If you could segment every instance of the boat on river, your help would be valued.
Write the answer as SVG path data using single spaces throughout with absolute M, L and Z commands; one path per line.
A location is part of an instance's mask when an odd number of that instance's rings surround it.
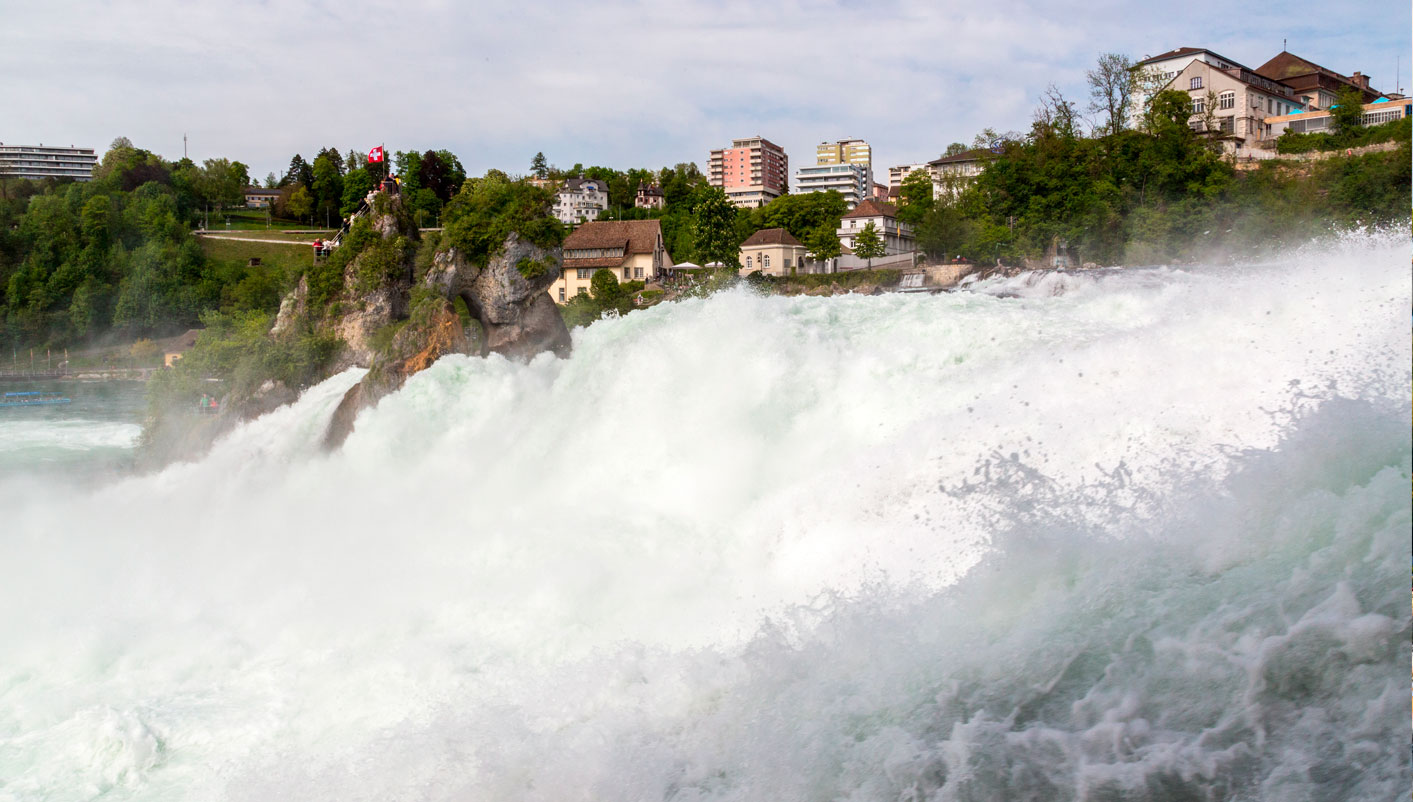
M 72 403 L 71 399 L 57 392 L 29 391 L 21 392 L 7 392 L 0 396 L 0 407 L 29 407 L 63 405 Z

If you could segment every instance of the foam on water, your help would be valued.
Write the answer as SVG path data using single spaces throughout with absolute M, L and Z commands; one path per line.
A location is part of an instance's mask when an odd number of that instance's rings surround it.
M 1278 265 L 1018 277 L 943 296 L 760 298 L 742 291 L 653 309 L 577 331 L 572 360 L 444 359 L 361 417 L 342 451 L 321 456 L 314 445 L 354 372 L 330 379 L 291 406 L 236 430 L 205 459 L 54 501 L 0 480 L 0 799 L 915 799 L 1391 799 L 1407 793 L 1409 478 L 1409 250 L 1406 235 L 1364 236 L 1312 248 Z

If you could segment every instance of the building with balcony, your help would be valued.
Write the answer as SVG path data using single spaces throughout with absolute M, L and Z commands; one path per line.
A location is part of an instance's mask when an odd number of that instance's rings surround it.
M 0 178 L 51 179 L 70 179 L 78 181 L 91 181 L 93 169 L 98 162 L 93 148 L 10 145 L 0 144 Z
M 1137 84 L 1131 97 L 1130 114 L 1130 126 L 1139 129 L 1151 99 L 1160 91 L 1168 87 L 1178 74 L 1195 62 L 1206 64 L 1222 70 L 1237 68 L 1247 69 L 1235 61 L 1203 48 L 1182 47 L 1137 62 L 1134 67 L 1137 77 Z
M 986 151 L 980 150 L 969 150 L 962 153 L 941 157 L 928 163 L 927 167 L 933 182 L 933 197 L 956 197 L 984 170 Z
M 611 270 L 620 283 L 633 280 L 650 281 L 658 277 L 662 270 L 673 266 L 672 259 L 666 251 L 659 220 L 640 220 L 636 221 L 595 221 L 583 223 L 567 236 L 562 245 L 562 276 L 546 290 L 557 303 L 565 303 L 576 294 L 588 294 L 592 275 L 599 269 Z
M 788 192 L 788 157 L 781 148 L 760 136 L 734 140 L 731 147 L 710 151 L 708 166 L 708 183 L 723 190 L 732 204 L 744 208 L 758 208 Z
M 870 197 L 870 183 L 868 169 L 861 164 L 839 163 L 799 168 L 795 175 L 796 190 L 801 193 L 836 191 L 842 195 L 849 209 L 853 209 L 863 200 Z
M 911 254 L 916 251 L 916 241 L 910 226 L 897 220 L 896 207 L 892 204 L 868 199 L 861 203 L 853 210 L 843 216 L 836 234 L 842 246 L 852 252 L 856 235 L 871 222 L 884 246 L 885 257 Z
M 554 216 L 566 225 L 575 225 L 582 222 L 596 220 L 600 213 L 608 208 L 608 190 L 606 182 L 585 178 L 567 179 L 556 194 L 553 209 Z
M 874 180 L 874 174 L 872 169 L 871 146 L 866 141 L 859 139 L 844 139 L 836 141 L 820 143 L 816 150 L 816 166 L 849 164 L 860 165 L 865 168 L 866 178 L 864 197 L 868 195 Z
M 1185 92 L 1191 98 L 1191 114 L 1188 124 L 1195 130 L 1219 138 L 1225 151 L 1236 152 L 1272 137 L 1272 128 L 1264 122 L 1268 117 L 1287 115 L 1304 109 L 1291 87 L 1260 75 L 1239 65 L 1224 69 L 1203 61 L 1193 61 L 1175 75 L 1165 88 Z
M 773 228 L 757 231 L 740 246 L 740 276 L 758 272 L 774 276 L 787 276 L 797 272 L 804 272 L 808 249 L 785 228 Z
M 919 170 L 928 171 L 930 166 L 926 163 L 913 164 L 896 166 L 889 168 L 888 182 L 889 196 L 896 195 L 896 191 L 902 184 L 909 174 Z
M 635 195 L 635 208 L 660 209 L 665 207 L 665 197 L 662 189 L 655 184 L 649 185 L 640 183 Z

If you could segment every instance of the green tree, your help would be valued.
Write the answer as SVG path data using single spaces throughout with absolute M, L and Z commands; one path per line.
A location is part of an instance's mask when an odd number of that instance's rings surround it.
M 1335 104 L 1330 106 L 1330 118 L 1335 136 L 1346 138 L 1351 136 L 1362 126 L 1363 114 L 1363 97 L 1359 91 L 1351 87 L 1343 87 L 1338 92 Z
M 824 261 L 838 257 L 842 252 L 841 244 L 834 230 L 822 227 L 810 232 L 803 241 L 808 250 L 809 257 L 817 261 Z
M 1089 111 L 1100 116 L 1094 134 L 1101 136 L 1117 134 L 1126 128 L 1135 85 L 1135 75 L 1130 57 L 1116 53 L 1107 53 L 1100 56 L 1095 67 L 1086 73 L 1090 96 Z
M 934 203 L 934 186 L 929 170 L 915 170 L 907 175 L 899 189 L 900 202 L 896 216 L 900 221 L 916 226 L 931 209 Z
M 344 180 L 340 172 L 340 163 L 335 156 L 324 153 L 317 157 L 312 167 L 315 177 L 312 193 L 315 209 L 326 223 L 332 225 L 341 223 L 340 214 Z
M 307 220 L 315 207 L 315 199 L 307 189 L 301 185 L 294 188 L 290 195 L 286 206 L 288 213 L 298 220 Z
M 545 155 L 541 152 L 537 152 L 533 158 L 530 166 L 530 170 L 537 178 L 544 179 L 548 177 L 548 164 Z
M 622 303 L 626 294 L 620 285 L 617 278 L 611 270 L 602 268 L 593 273 L 590 280 L 590 293 L 603 309 L 618 308 Z
M 875 224 L 870 220 L 853 238 L 852 250 L 857 257 L 866 259 L 870 268 L 872 259 L 884 256 L 886 251 L 885 246 L 877 231 Z
M 740 240 L 736 238 L 735 227 L 738 210 L 730 202 L 722 189 L 710 186 L 700 188 L 693 208 L 694 228 L 693 244 L 698 258 L 707 262 L 720 262 L 728 268 L 740 269 L 739 248 Z
M 950 156 L 961 155 L 969 150 L 968 146 L 960 142 L 953 142 L 948 145 L 945 150 L 943 156 Z

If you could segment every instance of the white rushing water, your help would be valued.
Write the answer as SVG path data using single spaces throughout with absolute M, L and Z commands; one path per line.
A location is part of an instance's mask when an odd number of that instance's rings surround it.
M 343 450 L 319 455 L 314 444 L 354 372 L 330 379 L 291 406 L 238 429 L 201 461 L 84 490 L 0 478 L 0 800 L 993 800 L 1405 799 L 1409 785 L 1410 251 L 1406 232 L 1319 244 L 1268 265 L 1023 276 L 948 295 L 766 299 L 741 291 L 649 310 L 578 331 L 571 360 L 444 359 L 363 415 Z

